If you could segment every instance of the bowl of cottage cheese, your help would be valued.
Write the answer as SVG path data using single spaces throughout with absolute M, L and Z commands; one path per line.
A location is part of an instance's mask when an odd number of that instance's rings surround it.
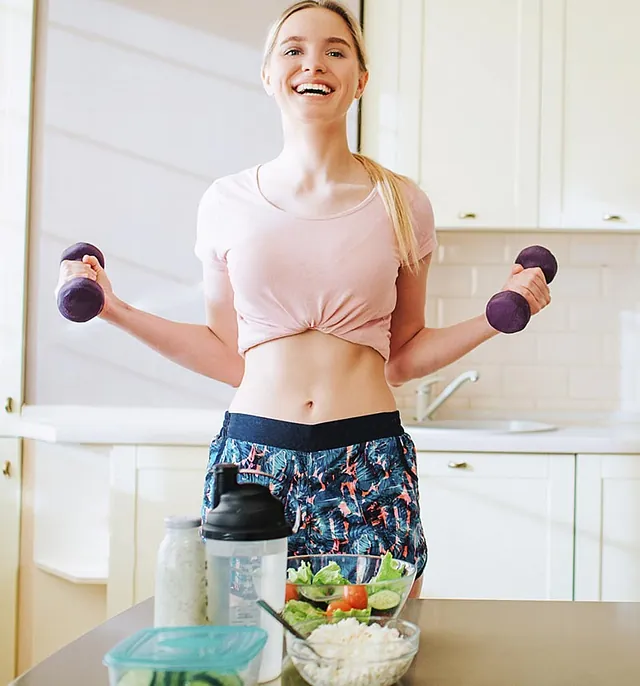
M 295 626 L 307 639 L 302 640 L 287 632 L 286 639 L 287 652 L 291 661 L 302 678 L 311 686 L 392 686 L 408 671 L 419 648 L 420 628 L 413 623 L 397 618 L 372 616 L 366 619 L 351 617 L 319 625 L 312 621 L 307 628 L 302 624 Z M 315 652 L 309 649 L 307 643 L 311 644 Z

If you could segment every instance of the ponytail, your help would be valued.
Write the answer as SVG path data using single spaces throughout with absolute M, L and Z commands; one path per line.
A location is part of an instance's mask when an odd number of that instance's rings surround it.
M 398 246 L 401 265 L 414 273 L 418 263 L 418 245 L 406 193 L 401 186 L 409 182 L 406 178 L 393 172 L 367 157 L 359 154 L 354 154 L 355 158 L 363 165 L 371 180 L 376 185 L 393 226 Z

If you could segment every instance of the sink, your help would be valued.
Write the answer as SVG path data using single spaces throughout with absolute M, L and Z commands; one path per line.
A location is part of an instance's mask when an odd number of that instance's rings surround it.
M 549 424 L 540 422 L 524 420 L 462 419 L 448 419 L 444 420 L 426 420 L 420 423 L 406 424 L 410 427 L 431 430 L 439 430 L 496 433 L 523 433 L 540 432 L 556 430 L 556 426 Z

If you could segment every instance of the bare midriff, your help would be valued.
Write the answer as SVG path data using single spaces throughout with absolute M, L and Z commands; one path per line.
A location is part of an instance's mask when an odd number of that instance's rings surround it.
M 246 352 L 244 377 L 229 408 L 231 412 L 235 412 L 299 423 L 311 424 L 396 410 L 396 402 L 385 377 L 385 360 L 374 348 L 353 343 L 312 329 L 299 334 L 278 338 L 250 349 Z

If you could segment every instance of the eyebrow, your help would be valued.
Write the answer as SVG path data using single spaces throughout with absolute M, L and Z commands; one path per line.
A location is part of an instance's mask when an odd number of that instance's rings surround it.
M 351 48 L 350 43 L 346 40 L 340 37 L 331 37 L 324 41 L 328 44 L 339 44 Z M 299 36 L 290 36 L 283 40 L 280 44 L 282 46 L 289 43 L 294 42 L 300 43 L 308 41 L 305 37 Z

